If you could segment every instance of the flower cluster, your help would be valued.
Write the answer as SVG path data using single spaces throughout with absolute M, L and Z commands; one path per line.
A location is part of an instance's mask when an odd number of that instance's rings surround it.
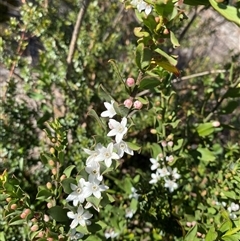
M 144 1 L 142 0 L 132 0 L 131 3 L 133 6 L 137 8 L 139 12 L 145 11 L 146 15 L 149 15 L 150 14 L 152 10 L 152 6 Z
M 214 203 L 217 205 L 224 206 L 222 207 L 227 208 L 227 210 L 229 213 L 229 217 L 232 219 L 237 219 L 237 213 L 240 209 L 240 208 L 239 204 L 232 202 L 231 201 L 230 207 L 229 205 L 228 207 L 226 202 L 221 202 L 221 203 L 217 201 Z
M 84 226 L 92 224 L 89 219 L 93 216 L 89 211 L 85 210 L 93 206 L 98 212 L 100 207 L 96 207 L 86 199 L 91 196 L 92 196 L 98 199 L 102 199 L 102 192 L 106 191 L 108 188 L 103 182 L 103 177 L 100 170 L 100 162 L 104 163 L 105 167 L 108 168 L 112 166 L 112 160 L 117 160 L 123 157 L 124 153 L 128 154 L 133 155 L 133 151 L 123 139 L 128 130 L 127 125 L 127 118 L 123 117 L 120 122 L 112 118 L 117 114 L 114 108 L 114 101 L 109 102 L 111 103 L 105 102 L 104 103 L 106 110 L 101 113 L 101 117 L 109 118 L 108 125 L 110 130 L 106 135 L 114 138 L 114 141 L 110 142 L 107 146 L 103 146 L 100 142 L 96 145 L 94 150 L 90 150 L 85 148 L 82 150 L 89 155 L 86 162 L 85 170 L 89 178 L 86 181 L 82 176 L 78 181 L 77 185 L 72 183 L 70 185 L 72 192 L 68 196 L 66 200 L 73 203 L 73 206 L 76 207 L 77 211 L 69 211 L 67 214 L 69 218 L 73 220 L 70 226 L 71 230 L 70 236 L 72 240 L 83 235 L 83 234 L 75 232 L 78 225 Z
M 170 192 L 172 192 L 179 187 L 176 181 L 181 177 L 176 167 L 172 169 L 172 168 L 167 164 L 173 162 L 174 158 L 172 155 L 166 156 L 165 156 L 161 153 L 155 158 L 150 158 L 150 162 L 152 163 L 151 168 L 152 171 L 155 171 L 151 174 L 151 178 L 153 178 L 148 182 L 151 184 L 155 184 L 159 182 L 162 178 L 164 181 L 164 187 L 169 189 Z M 167 145 L 172 147 L 172 141 L 170 141 L 169 144 L 165 142 L 161 142 L 163 147 L 167 146 Z

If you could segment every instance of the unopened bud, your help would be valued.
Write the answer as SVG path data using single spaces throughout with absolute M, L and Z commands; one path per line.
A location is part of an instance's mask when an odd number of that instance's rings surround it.
M 50 218 L 49 217 L 48 215 L 44 214 L 44 221 L 47 222 L 48 222 Z
M 133 78 L 129 77 L 128 79 L 127 77 L 126 84 L 128 87 L 131 87 L 135 85 L 135 80 Z
M 170 147 L 174 146 L 173 145 L 173 141 L 170 141 L 166 144 Z
M 49 181 L 46 185 L 47 188 L 50 189 L 52 188 L 52 185 Z
M 37 231 L 39 227 L 37 226 L 39 225 L 35 224 L 30 228 L 32 232 L 33 232 Z
M 151 129 L 150 132 L 152 134 L 156 134 L 157 132 L 157 130 L 155 129 Z
M 66 177 L 66 175 L 62 175 L 60 178 L 60 181 L 63 181 Z
M 219 127 L 220 126 L 220 122 L 218 121 L 213 121 L 212 124 L 213 127 Z
M 129 98 L 130 99 L 126 99 L 124 102 L 124 106 L 129 109 L 131 108 L 133 103 L 131 99 Z
M 7 200 L 5 201 L 10 202 L 11 200 L 11 198 L 9 197 L 5 199 Z
M 15 210 L 17 209 L 17 204 L 12 204 L 10 207 L 10 209 Z
M 27 215 L 23 212 L 24 213 L 21 213 L 20 217 L 23 219 L 25 219 Z
M 31 213 L 31 210 L 29 209 L 25 209 L 24 212 L 27 216 L 28 215 Z
M 49 203 L 48 201 L 47 206 L 49 209 L 53 207 L 53 205 L 50 201 Z
M 55 175 L 57 174 L 57 169 L 55 168 L 52 169 L 52 174 Z
M 55 150 L 52 146 L 49 151 L 50 151 L 51 154 L 54 154 L 55 152 Z
M 161 143 L 162 147 L 166 147 L 167 145 L 166 141 L 161 141 Z
M 50 166 L 54 166 L 55 164 L 53 160 L 49 160 L 48 163 Z
M 140 101 L 136 100 L 133 105 L 135 106 L 133 107 L 139 110 L 141 109 L 143 105 Z
M 169 33 L 169 31 L 166 27 L 163 32 L 164 35 L 168 35 Z

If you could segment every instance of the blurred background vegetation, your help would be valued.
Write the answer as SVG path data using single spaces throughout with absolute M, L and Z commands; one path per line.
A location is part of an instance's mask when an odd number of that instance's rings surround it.
M 68 144 L 65 157 L 67 166 L 74 163 L 80 168 L 86 157 L 82 150 L 83 147 L 91 147 L 94 143 L 93 135 L 101 135 L 102 131 L 87 114 L 91 107 L 98 113 L 103 111 L 104 94 L 101 90 L 101 84 L 117 101 L 122 102 L 127 96 L 122 93 L 120 80 L 108 62 L 109 58 L 116 60 L 121 73 L 124 78 L 131 76 L 136 78 L 138 73 L 134 61 L 134 52 L 136 39 L 133 33 L 133 28 L 138 25 L 133 11 L 125 9 L 123 4 L 116 0 L 104 1 L 94 0 L 87 4 L 84 18 L 77 41 L 75 52 L 71 64 L 67 62 L 70 44 L 77 16 L 85 1 L 73 0 L 50 1 L 46 0 L 24 1 L 0 0 L 0 85 L 1 99 L 0 122 L 1 129 L 0 134 L 0 173 L 7 169 L 10 174 L 14 174 L 21 182 L 21 187 L 34 199 L 37 193 L 36 186 L 45 183 L 50 177 L 48 168 L 43 166 L 40 160 L 40 153 L 49 149 L 52 145 L 43 130 L 46 126 L 45 122 L 58 118 L 63 126 L 67 133 Z M 227 128 L 222 132 L 216 134 L 223 146 L 228 143 L 239 143 L 240 112 L 239 108 L 240 102 L 239 93 L 232 97 L 223 99 L 220 107 L 217 101 L 227 92 L 240 76 L 239 53 L 239 41 L 240 32 L 238 27 L 224 19 L 212 10 L 205 6 L 191 7 L 184 6 L 185 13 L 188 18 L 179 23 L 177 34 L 180 40 L 181 48 L 173 49 L 170 44 L 165 45 L 166 52 L 180 55 L 178 66 L 181 71 L 181 78 L 172 77 L 172 83 L 177 94 L 176 99 L 182 106 L 176 116 L 181 120 L 181 128 L 178 135 L 183 137 L 187 135 L 188 125 L 201 121 L 209 114 Z M 132 157 L 131 162 L 124 161 L 115 177 L 120 179 L 127 173 L 134 176 L 137 169 L 149 168 L 149 151 L 146 146 L 141 153 Z M 152 126 L 152 119 L 147 117 L 143 112 L 130 135 L 131 138 L 139 143 L 150 143 L 155 138 L 149 131 Z M 7 229 L 8 236 L 5 240 L 20 240 L 22 230 Z M 187 141 L 186 149 L 198 143 L 198 137 L 193 134 Z M 155 101 L 159 101 L 156 93 L 148 97 Z M 6 228 L 1 220 L 1 229 Z M 229 2 L 234 5 L 234 1 Z

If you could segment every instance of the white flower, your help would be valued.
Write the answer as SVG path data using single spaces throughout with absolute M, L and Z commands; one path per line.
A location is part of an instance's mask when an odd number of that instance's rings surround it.
M 170 156 L 166 156 L 166 160 L 167 162 L 171 162 L 175 159 L 174 158 L 171 154 Z
M 88 164 L 85 168 L 86 172 L 90 174 L 92 176 L 96 178 L 100 181 L 102 181 L 103 177 L 100 174 L 100 166 L 98 162 L 92 162 L 92 164 L 91 162 L 89 166 Z
M 89 176 L 89 181 L 86 185 L 86 187 L 85 192 L 86 196 L 94 195 L 95 197 L 99 199 L 101 196 L 101 192 L 106 190 L 109 188 L 105 185 L 100 185 L 100 181 L 97 179 L 91 176 Z
M 233 213 L 230 213 L 229 215 L 231 219 L 236 219 L 237 217 L 237 215 Z
M 117 153 L 121 159 L 122 156 L 123 158 L 124 152 L 130 155 L 133 155 L 134 154 L 133 150 L 129 148 L 126 142 L 122 141 L 121 142 L 114 144 L 115 149 L 116 147 Z
M 233 201 L 230 206 L 229 208 L 228 206 L 228 211 L 230 212 L 234 211 L 238 211 L 239 209 L 239 205 L 234 203 Z
M 70 240 L 77 240 L 81 239 L 84 235 L 83 233 L 76 232 L 76 231 L 75 227 L 74 229 L 70 229 Z
M 177 168 L 174 168 L 173 171 L 171 167 L 169 167 L 169 170 L 172 176 L 175 180 L 180 178 L 182 176 L 176 172 L 178 171 Z
M 152 162 L 151 170 L 153 170 L 157 169 L 160 165 L 157 159 L 151 158 L 150 157 L 151 164 Z
M 176 189 L 178 188 L 178 184 L 175 182 L 171 180 L 166 179 L 165 182 L 164 187 L 168 188 L 170 192 L 172 192 Z
M 100 149 L 103 147 L 99 142 L 95 147 L 94 151 L 84 148 L 83 147 L 84 152 L 85 152 L 89 155 L 91 155 L 87 158 L 86 163 L 87 165 L 91 165 L 91 163 L 96 161 L 100 153 Z
M 73 201 L 73 205 L 76 206 L 79 204 L 77 203 L 82 203 L 84 202 L 86 197 L 85 192 L 86 187 L 85 186 L 87 182 L 82 178 L 81 178 L 78 183 L 78 185 L 72 184 L 71 182 L 70 186 L 73 191 L 66 199 L 68 201 Z
M 132 3 L 131 4 L 138 9 L 139 13 L 140 12 L 144 10 L 147 15 L 149 15 L 152 10 L 152 6 L 148 4 L 142 0 L 134 0 L 130 2 Z
M 159 172 L 160 177 L 165 177 L 170 175 L 170 174 L 169 170 L 165 167 L 162 168 L 160 169 L 161 168 L 157 169 L 158 174 Z
M 105 237 L 106 239 L 111 238 L 113 239 L 114 238 L 118 236 L 119 234 L 115 232 L 113 231 L 115 230 L 109 230 L 105 232 Z
M 121 123 L 113 119 L 110 119 L 109 122 L 110 127 L 111 125 L 111 129 L 110 132 L 106 135 L 109 136 L 115 136 L 115 139 L 117 143 L 120 143 L 122 140 L 125 133 L 126 135 L 127 130 L 128 130 L 126 126 L 127 122 L 127 118 L 125 117 L 123 117 Z
M 113 105 L 114 103 L 114 102 L 112 99 L 111 102 L 112 103 L 104 102 L 104 106 L 105 106 L 107 110 L 102 112 L 101 115 L 101 117 L 107 117 L 111 118 L 117 114 L 115 110 Z
M 125 217 L 131 219 L 133 217 L 134 213 L 134 211 L 132 209 L 128 208 L 127 207 Z
M 160 179 L 159 173 L 157 172 L 158 173 L 153 173 L 152 172 L 151 177 L 152 179 L 148 182 L 151 184 L 157 183 Z
M 73 229 L 77 227 L 79 223 L 82 226 L 88 225 L 92 223 L 87 219 L 90 219 L 93 215 L 94 214 L 90 214 L 89 211 L 85 211 L 82 206 L 79 206 L 77 212 L 78 213 L 71 212 L 73 211 L 67 212 L 67 216 L 72 219 L 73 219 L 72 224 L 71 222 L 70 228 Z
M 136 189 L 133 187 L 131 187 L 131 194 L 129 196 L 130 200 L 132 198 L 138 200 L 139 194 L 137 193 L 137 189 Z
M 110 167 L 112 163 L 112 159 L 116 159 L 114 160 L 121 158 L 116 154 L 118 153 L 113 152 L 113 143 L 109 143 L 107 147 L 106 149 L 106 147 L 102 147 L 100 150 L 100 155 L 99 155 L 97 160 L 100 161 L 104 161 L 106 166 L 109 167 Z

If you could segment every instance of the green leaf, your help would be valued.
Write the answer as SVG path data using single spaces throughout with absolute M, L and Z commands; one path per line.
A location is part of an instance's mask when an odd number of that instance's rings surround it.
M 59 206 L 55 206 L 53 207 L 48 210 L 49 215 L 56 221 L 59 222 L 68 222 L 69 220 L 68 216 L 67 218 L 67 214 L 68 210 L 67 209 L 63 209 L 63 207 Z
M 61 183 L 64 191 L 64 193 L 69 194 L 73 191 L 72 190 L 70 184 L 72 183 L 76 185 L 76 180 L 73 178 L 68 178 L 64 179 Z
M 145 37 L 150 37 L 150 34 L 149 33 L 145 31 L 141 31 L 142 29 L 142 27 L 135 27 L 134 30 L 135 37 L 136 36 L 140 38 Z
M 50 198 L 50 196 L 51 198 L 53 194 L 49 191 L 45 189 L 41 190 L 37 193 L 37 195 L 36 199 L 41 200 L 46 200 Z
M 58 158 L 62 164 L 63 162 L 64 164 L 64 154 L 65 156 L 64 151 L 59 151 L 58 154 Z
M 166 59 L 167 59 L 170 64 L 170 65 L 175 66 L 176 66 L 177 62 L 177 60 L 171 56 L 166 53 L 162 50 L 158 48 L 154 50 L 156 51 L 154 52 L 157 52 L 158 53 Z
M 71 165 L 67 167 L 63 172 L 66 176 L 68 179 L 71 175 L 72 170 L 76 167 L 75 165 Z
M 228 98 L 228 97 L 232 98 L 236 98 L 240 97 L 240 88 L 229 88 L 225 94 L 224 93 L 224 98 Z
M 231 229 L 232 227 L 232 222 L 230 220 L 226 220 L 226 221 L 222 223 L 221 228 L 220 226 L 219 231 L 223 233 Z
M 170 31 L 170 37 L 171 43 L 172 43 L 174 48 L 177 47 L 181 46 L 180 45 L 177 38 L 176 37 L 172 31 Z
M 240 22 L 239 11 L 236 7 L 232 6 L 226 5 L 225 4 L 216 2 L 216 0 L 209 0 L 209 1 L 213 8 L 217 11 L 228 20 L 232 22 L 233 22 L 239 26 L 240 26 Z
M 21 215 L 18 215 L 16 216 L 9 221 L 9 225 L 12 226 L 19 225 L 23 225 L 24 221 L 25 222 L 27 221 L 23 219 L 19 216 Z
M 139 97 L 134 98 L 138 100 L 143 104 L 145 105 L 149 104 L 149 101 L 143 98 L 138 96 Z
M 213 133 L 214 132 L 214 128 L 212 124 L 213 123 L 208 123 L 210 122 L 206 123 L 199 124 L 197 128 L 196 129 L 199 135 L 199 136 L 204 137 L 209 135 Z
M 236 199 L 236 193 L 233 191 L 226 191 L 222 190 L 220 194 L 224 196 L 232 199 Z
M 236 108 L 237 109 L 239 107 L 239 103 L 238 102 L 233 100 L 234 101 L 229 101 L 226 106 L 222 109 L 221 109 L 220 113 L 223 114 L 230 114 L 234 112 Z
M 126 142 L 128 147 L 134 151 L 137 151 L 141 149 L 141 146 L 138 145 L 134 143 L 128 142 Z
M 226 241 L 239 241 L 240 234 L 234 234 L 236 235 L 232 235 L 221 237 L 221 240 Z
M 184 4 L 196 6 L 201 5 L 209 5 L 209 0 L 184 0 Z
M 217 232 L 216 232 L 214 227 L 211 227 L 208 232 L 205 238 L 205 241 L 212 241 L 216 240 L 216 239 L 218 236 Z
M 156 77 L 151 76 L 147 76 L 143 78 L 142 77 L 140 84 L 139 83 L 139 88 L 143 90 L 150 89 L 152 89 L 160 85 L 161 83 L 161 79 Z
M 89 232 L 87 226 L 84 226 L 78 225 L 76 229 L 76 231 L 84 234 L 85 235 L 89 234 Z
M 105 125 L 104 125 L 99 117 L 95 111 L 96 110 L 91 109 L 90 111 L 89 109 L 88 115 L 92 116 L 105 131 L 106 129 Z
M 201 153 L 201 160 L 209 162 L 214 161 L 216 158 L 212 151 L 210 151 L 210 150 L 206 148 L 202 148 L 200 147 L 196 150 Z
M 195 226 L 190 229 L 186 235 L 184 239 L 184 241 L 193 241 L 196 236 L 198 227 L 197 226 L 196 224 Z
M 138 44 L 138 45 L 136 49 L 136 63 L 139 68 L 139 69 L 143 70 L 147 69 L 147 66 L 148 68 L 151 62 L 152 57 L 152 53 L 150 49 L 145 47 L 143 43 L 142 43 Z
M 235 228 L 234 228 L 226 232 L 223 236 L 224 238 L 226 236 L 236 234 L 239 230 L 240 232 L 240 226 Z

